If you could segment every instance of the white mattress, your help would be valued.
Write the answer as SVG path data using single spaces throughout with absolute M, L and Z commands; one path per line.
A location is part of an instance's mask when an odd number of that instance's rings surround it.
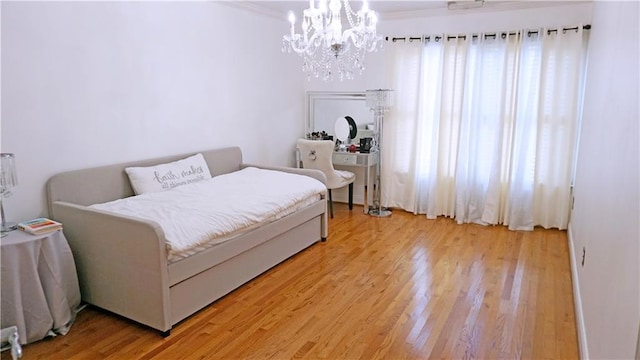
M 249 167 L 239 171 L 214 177 L 204 181 L 181 186 L 165 191 L 144 194 L 100 204 L 91 205 L 91 207 L 124 215 L 156 221 L 163 230 L 167 242 L 168 260 L 172 262 L 201 250 L 228 240 L 263 224 L 276 220 L 318 201 L 327 188 L 319 181 L 307 176 Z

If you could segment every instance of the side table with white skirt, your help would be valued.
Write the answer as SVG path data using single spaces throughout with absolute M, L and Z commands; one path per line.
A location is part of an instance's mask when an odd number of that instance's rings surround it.
M 1 316 L 0 320 L 2 329 L 16 325 L 21 345 L 39 340 L 51 335 L 63 335 L 68 332 L 79 308 L 81 300 L 76 269 L 72 253 L 62 230 L 40 235 L 31 235 L 16 229 L 0 240 L 1 267 Z

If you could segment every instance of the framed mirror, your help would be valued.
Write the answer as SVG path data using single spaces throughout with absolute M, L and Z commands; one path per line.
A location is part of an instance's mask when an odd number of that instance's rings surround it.
M 306 111 L 307 109 L 305 132 L 305 136 L 314 132 L 325 132 L 336 140 L 335 127 L 336 119 L 341 118 L 350 117 L 356 123 L 357 131 L 355 142 L 362 137 L 372 136 L 373 114 L 366 106 L 366 96 L 365 92 L 319 92 L 309 91 L 307 94 Z M 368 124 L 370 129 L 366 128 Z

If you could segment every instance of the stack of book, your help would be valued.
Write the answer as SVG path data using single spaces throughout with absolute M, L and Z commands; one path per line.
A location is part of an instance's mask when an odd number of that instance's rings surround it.
M 34 235 L 38 235 L 42 234 L 56 231 L 62 229 L 62 224 L 53 220 L 46 218 L 39 218 L 19 223 L 18 228 L 26 232 Z

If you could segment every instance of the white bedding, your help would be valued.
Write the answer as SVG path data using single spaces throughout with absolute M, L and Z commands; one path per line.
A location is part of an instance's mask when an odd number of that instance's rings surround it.
M 326 190 L 325 185 L 312 177 L 250 167 L 242 170 L 214 177 L 205 181 L 184 185 L 165 191 L 144 194 L 100 204 L 91 205 L 90 207 L 119 214 L 152 220 L 159 224 L 164 232 L 167 243 L 169 261 L 188 255 L 195 249 L 211 246 L 232 238 L 235 234 L 275 220 L 317 201 Z

